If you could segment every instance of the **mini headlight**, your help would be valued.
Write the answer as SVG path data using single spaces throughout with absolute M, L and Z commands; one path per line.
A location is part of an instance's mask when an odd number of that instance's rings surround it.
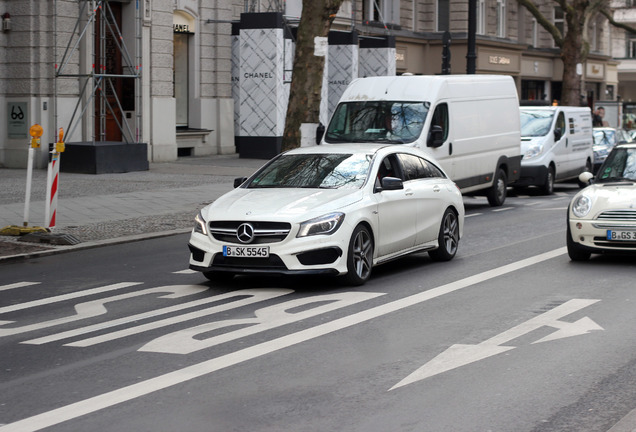
M 208 234 L 206 223 L 200 211 L 196 216 L 195 218 L 195 222 L 194 231 L 195 232 L 206 235 Z
M 572 204 L 572 211 L 575 216 L 581 218 L 586 216 L 590 212 L 592 204 L 592 199 L 588 196 L 583 194 L 576 197 Z
M 301 223 L 297 237 L 302 237 L 314 235 L 330 235 L 337 231 L 344 219 L 345 215 L 344 213 L 336 212 L 337 213 L 332 213 L 306 221 Z

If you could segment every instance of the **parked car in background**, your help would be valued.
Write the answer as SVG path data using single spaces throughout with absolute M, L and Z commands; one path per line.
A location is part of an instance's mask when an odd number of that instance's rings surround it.
M 574 196 L 568 208 L 567 221 L 567 248 L 570 258 L 575 261 L 587 260 L 593 253 L 616 252 L 636 252 L 636 143 L 620 144 L 613 148 L 595 177 L 590 173 L 581 174 L 580 181 L 591 184 Z
M 200 211 L 190 238 L 190 268 L 201 272 L 212 281 L 229 279 L 237 274 L 314 274 L 343 275 L 349 284 L 360 285 L 368 280 L 374 266 L 413 252 L 427 251 L 433 260 L 448 261 L 455 256 L 463 232 L 464 212 L 462 196 L 458 187 L 447 176 L 437 163 L 419 149 L 404 146 L 370 144 L 317 146 L 298 148 L 277 156 L 249 178 L 236 179 L 237 187 Z
M 630 143 L 634 141 L 629 132 L 622 129 L 607 127 L 593 127 L 594 144 L 593 148 L 594 154 L 594 162 L 593 173 L 596 173 L 603 162 L 609 153 L 615 145 L 623 143 Z
M 512 185 L 516 187 L 537 186 L 546 195 L 553 194 L 555 182 L 576 179 L 583 171 L 592 171 L 593 155 L 592 117 L 591 110 L 587 107 L 555 106 L 521 106 L 520 110 L 521 124 L 521 145 L 523 157 L 521 164 L 521 174 L 520 179 Z

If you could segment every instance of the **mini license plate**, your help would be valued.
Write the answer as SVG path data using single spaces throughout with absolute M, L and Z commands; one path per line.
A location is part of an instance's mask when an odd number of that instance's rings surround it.
M 616 241 L 636 241 L 636 231 L 625 231 L 607 230 L 607 237 L 606 235 L 607 240 Z
M 262 246 L 258 247 L 254 246 L 223 246 L 223 256 L 230 257 L 236 257 L 259 258 L 269 258 L 269 246 Z

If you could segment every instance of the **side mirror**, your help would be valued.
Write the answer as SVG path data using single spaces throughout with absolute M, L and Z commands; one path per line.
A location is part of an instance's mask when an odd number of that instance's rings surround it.
M 324 135 L 325 131 L 325 126 L 321 123 L 319 123 L 316 129 L 315 141 L 317 145 L 319 145 Z
M 435 148 L 439 147 L 443 144 L 444 140 L 444 132 L 442 127 L 438 125 L 432 125 L 427 141 L 427 147 L 431 147 Z
M 247 177 L 239 177 L 234 179 L 234 188 L 236 188 L 238 187 L 247 180 Z
M 591 184 L 591 180 L 592 180 L 594 176 L 592 173 L 588 172 L 584 172 L 580 174 L 578 178 L 581 183 L 586 185 Z
M 554 138 L 555 142 L 560 140 L 563 135 L 563 133 L 561 129 L 560 128 L 556 128 L 554 131 Z
M 403 182 L 400 178 L 392 177 L 385 177 L 381 179 L 382 190 L 399 190 L 403 189 Z

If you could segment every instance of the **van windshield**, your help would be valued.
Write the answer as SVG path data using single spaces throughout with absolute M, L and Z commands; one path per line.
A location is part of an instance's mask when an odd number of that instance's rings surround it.
M 550 129 L 554 115 L 554 111 L 532 110 L 522 110 L 520 113 L 520 117 L 521 137 L 534 137 L 545 136 L 550 130 Z
M 429 102 L 377 101 L 357 101 L 340 103 L 337 107 L 326 132 L 325 141 L 331 143 L 364 142 L 395 143 L 411 143 L 418 138 L 421 132 L 430 106 Z

